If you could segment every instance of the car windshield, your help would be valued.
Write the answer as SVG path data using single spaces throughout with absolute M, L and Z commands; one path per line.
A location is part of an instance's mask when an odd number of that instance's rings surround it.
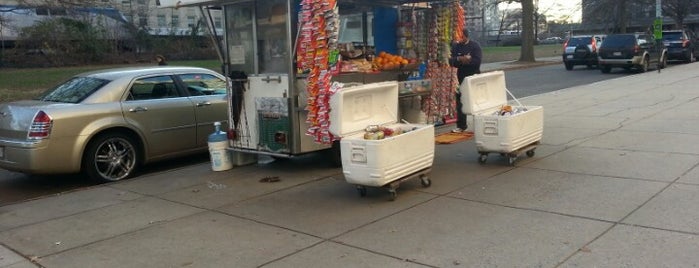
M 603 44 L 603 46 L 620 46 L 632 44 L 635 44 L 635 37 L 632 35 L 609 35 L 605 40 Z
M 663 40 L 668 41 L 682 40 L 682 33 L 680 32 L 663 32 L 662 36 Z
M 53 102 L 72 103 L 78 103 L 86 98 L 109 82 L 108 80 L 100 79 L 89 77 L 74 77 L 62 84 L 48 90 L 38 97 L 37 100 Z
M 569 39 L 567 46 L 571 46 L 586 45 L 590 44 L 591 40 L 591 37 L 573 37 Z

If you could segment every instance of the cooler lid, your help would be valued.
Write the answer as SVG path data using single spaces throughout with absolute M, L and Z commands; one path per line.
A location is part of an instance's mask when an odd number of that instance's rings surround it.
M 463 105 L 461 110 L 466 114 L 480 114 L 488 110 L 508 104 L 507 103 L 505 76 L 503 71 L 494 71 L 466 77 L 460 86 L 461 100 Z
M 367 126 L 374 125 L 382 125 L 398 122 L 398 84 L 395 80 L 389 82 L 381 82 L 343 88 L 331 96 L 330 103 L 330 122 L 329 131 L 334 135 L 341 137 L 364 130 Z

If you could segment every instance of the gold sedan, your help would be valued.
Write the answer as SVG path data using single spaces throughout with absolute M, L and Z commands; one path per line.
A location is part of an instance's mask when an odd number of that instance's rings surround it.
M 91 178 L 101 181 L 116 181 L 132 176 L 140 165 L 162 159 L 207 151 L 207 136 L 213 132 L 213 123 L 217 121 L 227 124 L 226 78 L 218 73 L 204 68 L 184 67 L 139 67 L 102 70 L 78 75 L 45 92 L 35 100 L 0 103 L 0 168 L 31 174 L 51 174 L 83 172 Z

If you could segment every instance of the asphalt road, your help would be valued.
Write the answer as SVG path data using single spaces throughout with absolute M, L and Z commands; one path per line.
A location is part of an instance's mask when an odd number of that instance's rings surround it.
M 598 69 L 588 69 L 584 66 L 577 66 L 571 71 L 567 71 L 562 64 L 549 65 L 531 68 L 505 71 L 507 88 L 518 98 L 540 94 L 574 86 L 587 84 L 634 74 L 622 69 L 613 69 L 611 74 L 602 74 Z M 31 176 L 0 169 L 0 206 L 43 196 L 61 193 L 95 185 L 93 181 L 89 180 L 82 175 L 66 175 L 44 176 L 35 175 Z M 166 161 L 146 166 L 141 173 L 149 173 L 158 172 L 182 166 L 196 164 L 208 161 L 208 153 L 195 156 Z M 672 64 L 668 67 L 672 68 Z
M 589 84 L 605 80 L 634 74 L 622 69 L 613 69 L 612 73 L 608 74 L 602 74 L 599 69 L 589 69 L 581 64 L 570 71 L 565 70 L 563 63 L 559 64 L 542 66 L 534 68 L 520 69 L 505 71 L 506 83 L 507 88 L 518 98 L 545 93 L 575 86 Z

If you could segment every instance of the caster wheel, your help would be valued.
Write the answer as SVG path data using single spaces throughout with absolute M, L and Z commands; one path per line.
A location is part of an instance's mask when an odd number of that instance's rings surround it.
M 514 165 L 517 158 L 518 157 L 509 157 L 509 163 L 510 165 Z
M 367 193 L 367 189 L 365 187 L 361 186 L 357 186 L 357 190 L 359 194 L 361 197 L 365 197 Z
M 425 176 L 421 177 L 421 182 L 422 186 L 426 188 L 431 186 L 431 180 Z
M 535 151 L 533 148 L 532 150 L 526 151 L 526 155 L 529 157 L 533 157 L 535 155 Z
M 488 154 L 481 154 L 479 157 L 478 161 L 482 164 L 486 162 L 488 156 L 486 155 Z
M 397 197 L 397 192 L 395 191 L 390 191 L 389 194 L 390 194 L 389 199 L 391 201 L 395 201 Z

